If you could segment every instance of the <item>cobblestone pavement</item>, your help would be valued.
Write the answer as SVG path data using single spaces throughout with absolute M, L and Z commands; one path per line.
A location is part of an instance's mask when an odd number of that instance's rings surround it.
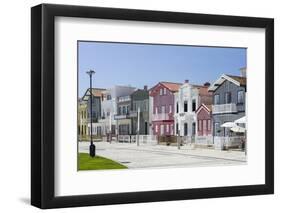
M 240 151 L 223 151 L 210 149 L 194 148 L 188 145 L 182 146 L 179 150 L 176 146 L 156 145 L 149 145 L 141 144 L 138 146 L 134 143 L 118 143 L 114 142 L 110 143 L 106 142 L 96 142 L 96 154 L 113 160 L 118 162 L 130 168 L 145 168 L 190 167 L 206 166 L 239 165 L 244 165 L 247 163 L 245 153 Z M 79 142 L 79 152 L 84 153 L 88 153 L 89 147 L 89 142 Z

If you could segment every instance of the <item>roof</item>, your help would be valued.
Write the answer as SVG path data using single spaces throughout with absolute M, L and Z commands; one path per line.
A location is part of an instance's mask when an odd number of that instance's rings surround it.
M 92 88 L 92 93 L 94 97 L 100 97 L 102 96 L 102 92 L 103 92 L 107 89 L 99 88 Z M 90 89 L 89 87 L 82 98 L 82 100 L 87 101 L 90 95 Z
M 158 85 L 162 85 L 163 86 L 172 92 L 176 92 L 178 91 L 180 86 L 182 85 L 181 83 L 167 82 L 160 82 L 153 87 L 149 89 L 149 91 L 153 91 Z
M 197 114 L 201 109 L 202 108 L 210 112 L 212 111 L 212 105 L 206 105 L 202 103 L 197 109 L 196 112 Z
M 173 92 L 177 92 L 179 89 L 179 87 L 183 84 L 179 83 L 167 82 L 160 82 L 160 84 L 161 84 L 168 88 L 169 90 Z
M 208 89 L 208 91 L 214 91 L 222 84 L 226 81 L 226 80 L 231 82 L 238 86 L 246 86 L 246 79 L 247 81 L 246 77 L 245 77 L 230 75 L 228 75 L 224 74 L 220 76 Z
M 212 92 L 210 91 L 208 91 L 208 89 L 210 87 L 206 86 L 199 86 L 201 87 L 197 87 L 199 91 L 199 95 L 202 96 L 211 96 L 212 94 Z
M 236 76 L 230 75 L 226 75 L 229 77 L 239 82 L 241 86 L 242 85 L 246 85 L 246 77 Z

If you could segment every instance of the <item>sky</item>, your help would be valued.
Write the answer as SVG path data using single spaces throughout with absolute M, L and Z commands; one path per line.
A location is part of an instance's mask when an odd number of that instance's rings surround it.
M 94 42 L 78 41 L 78 65 L 79 97 L 82 97 L 89 85 L 89 77 L 86 73 L 90 68 L 96 72 L 93 78 L 93 87 L 104 88 L 110 88 L 115 85 L 129 85 L 138 88 L 142 88 L 145 84 L 149 88 L 161 81 L 165 81 L 183 83 L 185 79 L 194 84 L 203 84 L 207 82 L 213 83 L 222 74 L 240 75 L 240 68 L 246 67 L 246 48 L 240 48 L 212 47 L 207 47 L 180 45 L 164 45 L 121 43 L 99 42 Z

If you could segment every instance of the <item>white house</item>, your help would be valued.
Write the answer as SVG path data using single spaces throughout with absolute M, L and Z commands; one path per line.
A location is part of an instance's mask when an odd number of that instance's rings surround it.
M 202 104 L 212 104 L 212 93 L 207 91 L 210 84 L 208 82 L 203 85 L 198 85 L 190 84 L 188 80 L 185 80 L 184 85 L 180 86 L 179 90 L 175 95 L 175 100 L 174 104 L 175 110 L 174 116 L 175 122 L 175 127 L 174 131 L 176 135 L 185 136 L 185 139 L 189 141 L 194 140 L 197 133 L 197 124 L 196 111 L 198 107 Z
M 114 115 L 118 114 L 117 113 L 117 107 L 118 97 L 123 96 L 129 95 L 133 92 L 134 92 L 136 88 L 135 87 L 127 86 L 113 86 L 113 87 L 104 91 L 103 91 L 102 95 L 101 106 L 101 119 L 99 119 L 98 123 L 93 123 L 93 134 L 96 135 L 101 135 L 103 136 L 111 132 L 114 136 L 117 132 L 116 120 L 114 119 Z

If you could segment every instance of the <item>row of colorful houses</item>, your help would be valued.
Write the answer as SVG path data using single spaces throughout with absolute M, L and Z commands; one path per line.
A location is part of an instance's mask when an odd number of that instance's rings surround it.
M 214 144 L 224 138 L 228 138 L 236 135 L 227 128 L 220 127 L 227 122 L 231 122 L 245 116 L 246 92 L 246 68 L 241 69 L 241 76 L 236 76 L 224 74 L 211 84 L 208 82 L 202 85 L 191 84 L 187 79 L 183 83 L 167 82 L 159 82 L 154 86 L 149 89 L 145 86 L 141 90 L 131 86 L 115 86 L 109 89 L 92 88 L 93 97 L 92 116 L 93 135 L 98 136 L 106 136 L 108 135 L 116 137 L 124 135 L 142 135 L 165 136 L 169 137 L 175 135 L 184 137 L 187 141 L 205 144 Z M 78 133 L 81 138 L 90 133 L 90 90 L 88 89 L 85 94 L 79 101 L 78 119 L 79 123 L 78 128 Z

